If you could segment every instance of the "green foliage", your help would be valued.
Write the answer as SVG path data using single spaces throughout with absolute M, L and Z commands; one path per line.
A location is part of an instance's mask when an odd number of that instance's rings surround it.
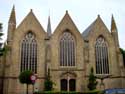
M 47 91 L 51 91 L 53 88 L 53 83 L 50 79 L 46 79 L 44 85 L 45 85 L 45 89 L 43 90 Z
M 30 78 L 33 73 L 31 72 L 33 71 L 27 70 L 25 71 L 24 71 L 19 75 L 19 79 L 20 83 L 25 84 L 27 85 L 27 87 L 26 94 L 28 94 L 28 85 L 30 84 L 32 84 L 32 82 Z
M 1 36 L 3 36 L 3 33 L 1 31 L 0 34 L 0 39 L 2 39 Z
M 60 91 L 59 93 L 58 91 L 43 91 L 43 92 L 35 92 L 34 94 L 84 94 L 84 93 L 81 92 L 75 92 L 75 91 L 67 92 L 67 91 Z M 85 94 L 86 94 L 86 93 Z
M 102 91 L 96 90 L 91 90 L 93 91 L 88 91 L 83 94 L 102 94 Z
M 0 48 L 0 56 L 3 56 L 5 49 L 4 48 Z
M 36 92 L 33 94 L 101 94 L 101 91 L 93 90 L 94 91 L 82 92 L 70 91 L 69 92 L 65 91 L 46 91 Z
M 4 45 L 4 47 L 0 49 L 0 56 L 6 56 L 6 55 L 10 48 L 6 45 Z
M 2 29 L 2 23 L 0 23 L 0 29 Z
M 1 37 L 3 36 L 2 29 L 2 24 L 0 22 L 0 41 L 2 38 Z M 0 56 L 3 56 L 5 49 L 6 48 L 0 48 Z
M 122 54 L 124 63 L 124 67 L 125 65 L 125 49 L 124 51 L 121 47 L 120 50 Z
M 20 83 L 25 84 L 32 84 L 32 82 L 30 78 L 33 73 L 31 72 L 33 71 L 27 70 L 23 72 L 19 75 L 19 79 Z
M 1 36 L 3 36 L 2 29 L 2 23 L 0 23 L 0 39 L 2 39 Z
M 88 86 L 89 90 L 95 90 L 97 85 L 96 76 L 94 76 L 94 72 L 92 67 L 91 70 L 89 77 L 89 81 Z
M 45 78 L 44 87 L 44 91 L 52 91 L 53 89 L 53 84 L 55 84 L 51 81 L 50 76 L 50 70 L 48 70 L 48 74 L 46 80 Z

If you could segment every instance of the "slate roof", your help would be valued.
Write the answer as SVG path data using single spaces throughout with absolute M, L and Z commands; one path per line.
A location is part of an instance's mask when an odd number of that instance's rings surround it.
M 90 31 L 91 31 L 94 26 L 95 21 L 84 31 L 83 31 L 82 35 L 83 37 L 87 37 L 88 36 Z
M 82 35 L 85 40 L 88 36 L 90 32 L 93 28 L 96 22 L 96 20 L 86 29 L 84 30 L 86 31 L 83 31 Z
M 88 37 L 91 31 L 92 32 L 93 31 L 95 26 L 101 24 L 101 26 L 103 26 L 109 31 L 108 29 L 102 20 L 99 14 L 97 18 L 85 31 L 83 31 L 82 35 L 85 40 L 87 40 Z

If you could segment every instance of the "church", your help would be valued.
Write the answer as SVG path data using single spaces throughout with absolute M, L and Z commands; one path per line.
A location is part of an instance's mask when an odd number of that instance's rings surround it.
M 90 72 L 91 68 L 93 68 L 95 77 L 96 75 L 98 83 L 97 89 L 120 88 L 125 88 L 125 69 L 123 65 L 123 60 L 122 55 L 119 49 L 118 31 L 113 15 L 111 21 L 111 30 L 108 29 L 99 15 L 97 17 L 83 33 L 80 33 L 67 10 L 62 19 L 52 34 L 51 28 L 51 24 L 50 17 L 48 17 L 48 23 L 47 30 L 44 29 L 36 17 L 32 9 L 28 14 L 18 26 L 16 26 L 16 15 L 15 8 L 13 7 L 9 18 L 8 25 L 8 31 L 7 42 L 6 46 L 10 49 L 8 50 L 6 55 L 0 58 L 0 88 L 3 94 L 24 94 L 26 91 L 26 85 L 19 82 L 19 77 L 20 73 L 26 70 L 32 70 L 37 77 L 36 82 L 33 89 L 37 89 L 41 92 L 44 88 L 44 82 L 49 69 L 50 71 L 50 75 L 51 79 L 54 83 L 54 87 L 53 87 L 55 91 L 77 91 L 84 92 L 88 90 L 87 85 Z M 32 92 L 33 87 L 31 84 L 29 87 L 29 92 Z M 102 82 L 103 79 L 103 84 Z

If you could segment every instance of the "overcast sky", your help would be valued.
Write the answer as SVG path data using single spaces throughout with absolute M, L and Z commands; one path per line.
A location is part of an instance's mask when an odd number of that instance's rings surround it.
M 65 12 L 67 9 L 70 15 L 80 32 L 82 32 L 96 19 L 98 14 L 100 14 L 101 17 L 104 22 L 110 31 L 111 20 L 111 16 L 113 13 L 117 26 L 119 35 L 120 47 L 125 49 L 125 9 L 125 0 L 0 0 L 0 22 L 3 23 L 3 31 L 5 32 L 5 36 L 6 38 L 7 27 L 8 21 L 13 4 L 15 5 L 16 15 L 17 23 L 17 27 L 20 23 L 29 12 L 31 8 L 36 16 L 45 30 L 46 30 L 47 26 L 48 15 L 50 15 L 51 19 L 52 32 L 53 31 L 54 31 L 57 26 L 62 18 L 65 14 Z

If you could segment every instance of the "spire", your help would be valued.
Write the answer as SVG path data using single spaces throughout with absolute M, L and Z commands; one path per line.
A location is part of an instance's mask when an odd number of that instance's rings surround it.
M 111 33 L 114 39 L 116 45 L 119 49 L 119 45 L 118 34 L 116 24 L 113 16 L 112 14 L 111 23 Z
M 7 41 L 10 46 L 11 42 L 12 41 L 14 36 L 13 37 L 14 33 L 14 32 L 16 28 L 16 20 L 15 11 L 15 7 L 14 4 L 10 15 L 10 17 L 8 23 L 8 32 Z
M 115 21 L 113 16 L 112 14 L 111 25 L 111 32 L 117 31 L 117 29 Z
M 16 21 L 15 12 L 15 7 L 14 4 L 10 15 L 9 22 L 10 23 L 12 23 L 16 25 Z
M 47 32 L 47 36 L 50 37 L 51 35 L 51 26 L 50 17 L 49 15 L 48 19 Z

